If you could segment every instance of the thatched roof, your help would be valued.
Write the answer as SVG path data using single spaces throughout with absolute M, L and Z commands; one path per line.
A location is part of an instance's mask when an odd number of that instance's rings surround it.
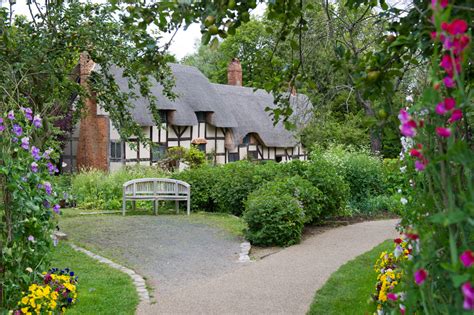
M 162 87 L 152 78 L 152 93 L 157 99 L 158 109 L 171 111 L 169 122 L 178 126 L 189 126 L 198 124 L 195 112 L 211 112 L 209 123 L 217 127 L 232 128 L 234 141 L 237 145 L 249 133 L 256 133 L 267 147 L 294 147 L 298 142 L 293 133 L 285 129 L 281 122 L 274 126 L 269 113 L 264 108 L 273 106 L 273 96 L 262 89 L 255 91 L 251 88 L 238 86 L 215 84 L 211 83 L 197 68 L 178 64 L 170 64 L 171 69 L 175 77 L 176 84 L 173 90 L 178 97 L 172 101 L 162 95 Z M 155 124 L 147 107 L 148 101 L 140 95 L 139 91 L 135 88 L 134 93 L 140 96 L 131 102 L 135 105 L 131 109 L 132 115 L 139 124 L 145 126 L 151 126 Z M 291 104 L 296 114 L 293 116 L 305 118 L 295 124 L 299 127 L 306 124 L 307 120 L 302 113 L 310 108 L 311 104 L 305 95 L 291 96 Z M 111 71 L 121 90 L 125 92 L 130 92 L 128 79 L 123 77 L 123 70 L 117 67 L 111 67 Z

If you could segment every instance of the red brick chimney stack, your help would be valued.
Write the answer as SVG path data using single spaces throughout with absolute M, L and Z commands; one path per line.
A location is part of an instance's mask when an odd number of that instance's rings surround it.
M 242 86 L 242 81 L 243 83 L 242 76 L 242 68 L 239 59 L 235 58 L 233 58 L 229 64 L 227 69 L 228 83 L 229 85 Z
M 93 94 L 91 97 L 85 100 L 84 109 L 86 116 L 81 119 L 80 124 L 80 130 L 77 157 L 77 165 L 78 169 L 88 169 L 92 168 L 101 170 L 108 171 L 108 158 L 109 136 L 109 117 L 97 114 L 97 101 Z M 94 67 L 94 63 L 87 54 L 82 53 L 79 60 L 81 85 L 87 89 L 87 79 Z

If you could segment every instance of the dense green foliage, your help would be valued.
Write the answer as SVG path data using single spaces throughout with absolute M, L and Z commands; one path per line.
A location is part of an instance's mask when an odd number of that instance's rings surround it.
M 109 174 L 105 172 L 97 170 L 84 171 L 73 176 L 71 180 L 71 189 L 73 193 L 73 197 L 76 201 L 78 206 L 82 208 L 92 209 L 116 210 L 121 209 L 122 205 L 123 184 L 127 181 L 138 178 L 146 178 L 163 177 L 167 175 L 160 168 L 134 166 L 136 167 L 127 167 Z
M 377 276 L 373 269 L 374 264 L 381 252 L 387 250 L 394 241 L 388 240 L 343 265 L 335 272 L 331 276 L 321 289 L 316 292 L 308 314 L 313 315 L 325 314 L 330 315 L 373 314 L 376 308 L 369 304 L 369 299 L 374 290 L 374 286 Z
M 243 216 L 244 220 L 247 222 L 248 228 L 245 235 L 247 239 L 255 245 L 268 246 L 272 245 L 287 246 L 298 243 L 301 237 L 305 219 L 303 209 L 297 199 L 288 193 L 282 193 L 283 187 L 279 187 L 282 183 L 276 183 L 261 188 L 250 194 L 246 204 L 246 210 Z
M 212 193 L 215 185 L 216 179 L 219 175 L 218 170 L 214 167 L 206 165 L 199 168 L 190 170 L 186 170 L 180 173 L 173 174 L 173 178 L 181 180 L 190 184 L 192 192 L 191 195 L 191 209 L 194 211 L 202 210 L 210 212 L 214 212 L 217 211 L 217 206 L 212 196 Z

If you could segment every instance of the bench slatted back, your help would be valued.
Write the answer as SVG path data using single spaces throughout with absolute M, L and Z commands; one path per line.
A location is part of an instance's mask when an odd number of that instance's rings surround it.
M 123 186 L 124 190 L 126 196 L 145 196 L 168 195 L 189 195 L 190 189 L 190 185 L 184 182 L 177 180 L 172 179 L 156 178 L 144 178 L 142 179 L 137 179 L 126 182 Z

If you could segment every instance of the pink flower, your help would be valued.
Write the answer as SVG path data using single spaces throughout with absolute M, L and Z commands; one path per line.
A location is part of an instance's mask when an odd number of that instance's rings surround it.
M 447 7 L 449 2 L 448 0 L 433 0 L 431 1 L 432 9 L 435 10 L 437 9 L 437 4 L 439 3 L 441 7 L 442 9 L 443 7 L 443 9 Z
M 415 272 L 414 277 L 416 284 L 419 285 L 423 284 L 426 279 L 428 275 L 427 271 L 422 268 Z
M 406 309 L 406 307 L 404 305 L 400 304 L 399 308 L 400 306 L 400 311 L 401 315 L 405 315 Z
M 470 40 L 469 36 L 465 35 L 462 35 L 461 37 L 453 39 L 452 43 L 451 44 L 453 48 L 454 46 L 454 51 L 453 49 L 454 54 L 460 54 L 469 44 Z
M 459 256 L 460 260 L 466 268 L 468 268 L 474 264 L 474 253 L 470 250 L 466 250 Z
M 454 68 L 458 74 L 461 70 L 460 59 L 458 58 L 453 59 L 450 54 L 445 54 L 442 58 L 440 64 L 441 67 L 445 70 L 448 75 L 448 76 L 453 77 L 454 73 Z
M 411 118 L 409 114 L 408 114 L 406 110 L 402 109 L 401 108 L 398 116 L 398 117 L 401 123 L 403 124 L 408 122 Z
M 424 161 L 416 160 L 415 163 L 415 169 L 419 172 L 424 171 L 426 167 L 426 165 Z
M 396 301 L 398 297 L 396 294 L 392 293 L 388 293 L 387 296 L 388 299 L 394 301 Z
M 459 109 L 455 109 L 452 113 L 451 117 L 448 120 L 449 123 L 452 123 L 461 119 L 462 119 L 463 115 L 462 111 Z
M 451 98 L 446 98 L 444 101 L 444 103 L 446 110 L 451 110 L 455 107 L 456 103 L 455 99 Z
M 30 235 L 28 237 L 28 241 L 32 242 L 36 241 L 35 240 L 34 236 Z
M 439 102 L 435 108 L 435 112 L 439 115 L 444 115 L 448 112 L 447 111 L 443 102 Z
M 448 33 L 452 35 L 456 35 L 465 33 L 467 31 L 468 25 L 466 21 L 458 19 L 454 19 L 451 23 L 444 22 L 441 24 L 441 28 Z
M 443 82 L 447 88 L 454 88 L 455 86 L 455 82 L 451 77 L 447 76 L 443 79 Z
M 466 283 L 462 285 L 461 289 L 464 296 L 464 303 L 463 305 L 464 309 L 469 310 L 474 310 L 474 289 L 471 285 L 470 282 L 466 282 Z
M 404 123 L 399 127 L 400 129 L 401 134 L 406 137 L 412 137 L 416 136 L 416 124 L 414 128 L 413 125 L 409 123 Z
M 451 136 L 451 130 L 449 128 L 437 127 L 436 128 L 436 132 L 440 137 L 447 138 Z

